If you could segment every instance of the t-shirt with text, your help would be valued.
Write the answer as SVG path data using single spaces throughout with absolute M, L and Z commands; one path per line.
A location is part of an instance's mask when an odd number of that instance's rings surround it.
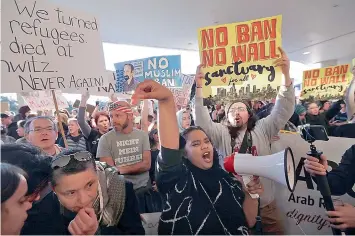
M 112 157 L 116 166 L 123 166 L 132 165 L 143 161 L 143 151 L 150 151 L 150 146 L 148 134 L 142 131 L 134 129 L 131 133 L 127 134 L 120 133 L 112 130 L 102 136 L 99 141 L 97 152 L 97 158 L 106 157 Z M 129 174 L 125 175 L 126 180 L 132 182 L 135 190 L 139 188 L 147 186 L 149 179 L 149 171 L 138 174 L 130 175 Z

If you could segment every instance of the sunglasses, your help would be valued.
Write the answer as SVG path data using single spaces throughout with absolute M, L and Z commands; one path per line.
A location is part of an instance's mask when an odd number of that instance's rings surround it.
M 71 159 L 74 159 L 80 162 L 83 162 L 92 160 L 92 154 L 86 151 L 81 151 L 73 154 L 67 155 L 63 155 L 53 161 L 51 165 L 52 169 L 65 167 L 69 163 Z
M 111 103 L 109 106 L 109 111 L 114 110 L 121 108 L 127 108 L 119 104 L 115 103 Z

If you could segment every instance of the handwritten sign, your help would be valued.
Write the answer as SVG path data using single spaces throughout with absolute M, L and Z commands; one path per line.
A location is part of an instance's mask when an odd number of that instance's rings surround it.
M 2 84 L 1 92 L 27 92 L 39 90 L 54 90 L 58 89 L 67 92 L 76 92 L 86 88 L 103 86 L 106 85 L 105 72 L 105 68 L 102 45 L 99 32 L 99 25 L 96 18 L 88 15 L 53 5 L 49 1 L 39 0 L 27 0 L 25 1 L 13 0 L 2 1 L 2 60 L 1 58 L 2 81 L 7 81 Z
M 176 106 L 179 107 L 186 107 L 189 102 L 190 99 L 191 89 L 194 82 L 194 76 L 192 75 L 188 75 L 182 74 L 181 76 L 182 88 L 170 88 L 170 89 L 174 96 Z
M 270 96 L 275 97 L 277 92 L 276 89 L 281 83 L 281 74 L 278 68 L 275 68 L 272 64 L 280 55 L 278 49 L 281 45 L 281 30 L 282 16 L 277 16 L 244 22 L 222 25 L 206 27 L 198 30 L 198 38 L 201 62 L 206 67 L 202 69 L 205 73 L 203 88 L 203 93 L 204 97 L 217 95 L 217 88 L 221 88 L 225 89 L 226 96 L 236 97 L 255 96 L 264 96 L 268 91 Z
M 172 87 L 182 87 L 180 78 L 181 74 L 181 55 L 175 55 L 173 56 L 166 56 L 152 57 L 146 58 L 130 61 L 115 63 L 116 75 L 116 92 L 121 93 L 125 92 L 128 93 L 132 92 L 136 87 L 138 83 L 143 81 L 146 79 L 152 79 L 169 88 Z
M 322 100 L 323 99 L 336 99 L 342 97 L 347 86 L 349 84 L 352 77 L 350 70 L 351 66 L 348 64 L 340 65 L 323 68 L 310 70 L 303 72 L 303 78 L 302 87 L 301 98 L 306 99 Z
M 29 92 L 22 96 L 25 101 L 32 111 L 50 110 L 55 109 L 55 105 L 54 104 L 52 95 L 50 91 L 36 91 L 34 92 Z M 58 91 L 56 91 L 56 97 L 59 110 L 60 109 L 68 108 L 68 103 L 65 97 Z

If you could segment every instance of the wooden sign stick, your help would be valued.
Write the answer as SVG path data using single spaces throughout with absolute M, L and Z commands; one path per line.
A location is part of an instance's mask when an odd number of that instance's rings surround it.
M 68 148 L 68 144 L 66 138 L 63 127 L 60 115 L 59 116 L 59 111 L 56 97 L 55 92 L 54 90 L 51 90 L 54 104 L 55 106 L 57 117 L 59 125 L 59 129 L 60 131 L 64 142 L 65 148 Z

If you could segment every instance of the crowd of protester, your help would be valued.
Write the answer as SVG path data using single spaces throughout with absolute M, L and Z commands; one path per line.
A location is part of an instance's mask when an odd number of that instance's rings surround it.
M 294 89 L 289 73 L 290 65 L 287 55 L 280 49 L 281 57 L 274 64 L 282 69 L 283 79 L 277 98 L 273 101 L 238 101 L 227 104 L 203 104 L 201 66 L 197 67 L 194 89 L 194 102 L 177 112 L 172 94 L 167 88 L 153 81 L 144 81 L 138 85 L 130 101 L 119 100 L 113 96 L 105 109 L 101 110 L 98 105 L 90 115 L 86 110 L 89 94 L 83 93 L 79 107 L 70 113 L 66 110 L 46 116 L 35 114 L 26 106 L 21 107 L 16 115 L 9 112 L 1 113 L 1 190 L 2 200 L 1 233 L 6 234 L 74 234 L 78 235 L 111 234 L 144 234 L 142 213 L 161 212 L 158 234 L 236 234 L 245 235 L 249 233 L 284 234 L 284 230 L 275 200 L 275 183 L 269 179 L 255 177 L 245 186 L 239 176 L 232 176 L 223 169 L 224 158 L 232 153 L 249 153 L 255 156 L 272 154 L 271 143 L 281 130 L 296 132 L 298 126 L 307 124 L 324 126 L 330 136 L 355 138 L 355 117 L 347 117 L 344 100 L 314 102 L 296 101 Z M 311 173 L 322 174 L 318 172 L 316 160 L 308 158 L 307 168 Z M 149 106 L 150 98 L 158 102 L 158 108 L 150 111 Z M 354 162 L 354 150 L 349 150 L 346 159 Z M 250 194 L 260 194 L 260 199 L 252 198 Z M 347 184 L 352 187 L 354 178 Z M 62 133 L 58 127 L 63 126 Z

